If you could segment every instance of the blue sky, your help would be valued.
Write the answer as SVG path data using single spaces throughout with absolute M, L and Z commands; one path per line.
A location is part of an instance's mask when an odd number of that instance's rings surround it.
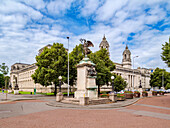
M 9 66 L 17 62 L 33 64 L 35 61 L 35 57 L 38 53 L 39 49 L 48 44 L 55 42 L 63 43 L 67 49 L 67 41 L 66 37 L 70 36 L 70 51 L 81 42 L 78 39 L 83 38 L 93 41 L 95 47 L 90 49 L 94 52 L 99 50 L 99 45 L 105 33 L 106 38 L 110 45 L 110 56 L 112 61 L 119 63 L 122 61 L 122 53 L 127 43 L 132 54 L 132 57 L 138 55 L 139 57 L 135 59 L 135 67 L 155 68 L 158 67 L 168 69 L 160 57 L 162 44 L 169 40 L 170 32 L 170 0 L 0 0 L 0 63 L 4 62 Z

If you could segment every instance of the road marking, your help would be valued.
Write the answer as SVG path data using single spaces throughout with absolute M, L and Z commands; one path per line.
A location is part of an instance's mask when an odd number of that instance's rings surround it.
M 136 105 L 143 106 L 155 108 L 163 109 L 170 110 L 170 108 L 166 107 L 157 106 L 144 104 L 133 104 Z
M 121 108 L 123 109 L 117 110 L 123 112 L 128 112 L 133 114 L 138 115 L 146 116 L 153 117 L 157 118 L 170 120 L 170 115 L 168 114 L 157 113 L 153 112 L 145 111 L 136 110 Z
M 3 113 L 10 112 L 12 111 L 0 111 L 0 113 Z

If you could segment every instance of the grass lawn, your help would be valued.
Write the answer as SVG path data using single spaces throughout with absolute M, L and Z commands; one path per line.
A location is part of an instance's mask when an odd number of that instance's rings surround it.
M 41 93 L 37 92 L 36 94 L 40 94 L 49 96 L 53 96 L 55 94 L 53 93 Z M 19 94 L 22 94 L 20 95 L 25 94 L 31 94 L 31 92 L 19 91 Z M 63 92 L 63 95 L 67 95 L 68 94 L 67 92 Z M 74 92 L 70 92 L 69 94 L 72 95 L 70 94 L 74 94 Z M 34 95 L 34 92 L 32 92 L 32 95 Z M 3 92 L 6 93 L 6 91 Z M 13 91 L 12 94 L 14 93 Z M 0 92 L 2 92 L 1 90 Z
M 4 90 L 4 93 L 6 93 L 6 90 Z M 0 92 L 2 92 L 1 90 Z
M 55 94 L 53 93 L 38 93 L 37 91 L 37 94 L 48 95 L 48 96 L 53 95 Z
M 9 94 L 14 94 L 14 92 L 13 92 Z M 3 92 L 5 93 L 7 92 L 5 91 Z M 2 94 L 2 91 L 0 91 L 1 92 Z
M 19 91 L 19 94 L 31 94 L 31 92 L 29 92 Z M 32 94 L 33 94 L 33 93 L 32 92 Z

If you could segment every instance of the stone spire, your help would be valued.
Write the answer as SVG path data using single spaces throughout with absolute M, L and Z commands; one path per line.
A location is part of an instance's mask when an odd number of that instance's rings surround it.
M 106 48 L 109 53 L 109 44 L 106 39 L 105 34 L 104 33 L 103 39 L 100 44 L 99 46 L 100 50 L 102 48 Z
M 131 54 L 130 49 L 129 51 L 127 44 L 126 47 L 123 53 L 123 57 L 122 61 L 123 67 L 127 68 L 131 68 Z

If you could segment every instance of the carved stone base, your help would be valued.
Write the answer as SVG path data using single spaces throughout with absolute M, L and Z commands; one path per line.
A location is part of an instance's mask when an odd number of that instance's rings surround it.
M 14 95 L 18 95 L 19 94 L 19 90 L 14 90 Z
M 84 105 L 82 106 L 87 105 L 89 104 L 89 97 L 79 97 L 79 101 L 80 105 Z
M 56 101 L 59 102 L 63 100 L 63 95 L 60 91 L 56 96 Z
M 109 95 L 109 99 L 114 102 L 117 102 L 117 95 L 113 93 L 112 93 L 110 94 Z
M 76 91 L 75 94 L 75 98 L 78 99 L 81 97 L 89 97 L 89 99 L 97 99 L 98 98 L 98 94 L 96 90 L 89 90 L 85 91 Z
M 12 90 L 8 90 L 9 95 L 11 92 L 12 94 Z

